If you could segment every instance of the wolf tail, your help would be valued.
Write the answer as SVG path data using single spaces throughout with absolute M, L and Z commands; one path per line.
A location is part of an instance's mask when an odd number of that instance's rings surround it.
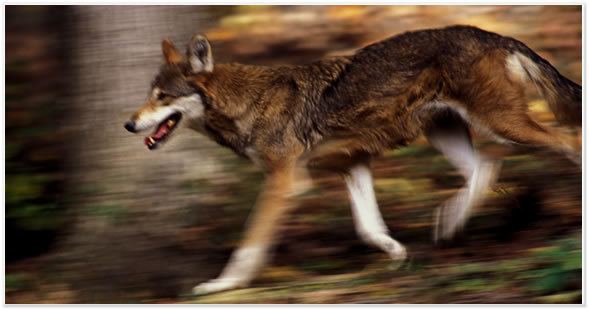
M 582 126 L 582 90 L 581 86 L 560 74 L 551 64 L 528 47 L 523 43 L 511 38 L 510 50 L 514 53 L 508 57 L 509 65 L 515 65 L 516 69 L 527 76 L 534 83 L 548 103 L 550 108 L 555 115 L 557 120 L 562 124 L 572 126 Z

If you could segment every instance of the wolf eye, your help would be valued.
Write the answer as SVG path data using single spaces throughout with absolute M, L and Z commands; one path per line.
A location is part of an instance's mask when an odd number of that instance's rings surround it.
M 160 92 L 157 97 L 158 100 L 160 101 L 165 100 L 165 99 L 170 97 L 170 95 L 163 93 Z

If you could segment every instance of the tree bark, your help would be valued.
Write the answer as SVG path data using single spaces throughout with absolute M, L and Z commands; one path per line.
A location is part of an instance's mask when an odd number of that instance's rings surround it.
M 71 134 L 70 153 L 70 181 L 69 191 L 73 207 L 74 227 L 59 252 L 65 258 L 72 260 L 70 273 L 72 282 L 82 291 L 81 302 L 119 302 L 139 297 L 138 292 L 149 290 L 156 296 L 176 296 L 184 286 L 190 287 L 199 281 L 197 257 L 170 250 L 181 227 L 187 224 L 183 217 L 187 208 L 199 208 L 194 205 L 195 193 L 183 191 L 180 185 L 184 181 L 217 176 L 223 170 L 218 156 L 210 156 L 216 147 L 205 138 L 185 130 L 173 138 L 159 151 L 148 151 L 143 144 L 143 136 L 130 134 L 123 129 L 123 124 L 146 98 L 151 82 L 162 62 L 160 43 L 163 38 L 170 38 L 182 48 L 194 32 L 204 32 L 209 22 L 209 8 L 179 6 L 78 6 L 73 9 L 72 80 L 72 113 L 68 128 Z

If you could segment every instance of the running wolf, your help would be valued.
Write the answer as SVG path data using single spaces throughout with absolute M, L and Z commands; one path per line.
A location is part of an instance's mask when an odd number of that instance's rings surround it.
M 518 40 L 468 26 L 453 26 L 445 28 L 406 32 L 360 49 L 353 55 L 322 59 L 307 65 L 260 66 L 237 64 L 214 64 L 210 42 L 202 35 L 192 36 L 184 55 L 168 39 L 162 42 L 164 62 L 154 80 L 147 101 L 123 126 L 132 133 L 156 128 L 144 141 L 150 150 L 160 147 L 178 127 L 186 127 L 198 131 L 256 164 L 266 173 L 265 186 L 256 203 L 255 213 L 249 220 L 244 240 L 218 278 L 198 285 L 193 290 L 197 295 L 247 286 L 267 260 L 278 226 L 292 208 L 295 194 L 305 190 L 310 184 L 306 171 L 309 167 L 329 169 L 342 175 L 348 189 L 357 232 L 363 240 L 387 253 L 391 259 L 401 261 L 406 258 L 406 248 L 390 236 L 377 206 L 369 163 L 371 158 L 388 149 L 405 146 L 422 134 L 464 175 L 466 183 L 456 196 L 440 206 L 436 211 L 434 239 L 448 239 L 463 226 L 474 207 L 481 204 L 485 191 L 495 182 L 499 164 L 476 153 L 472 145 L 469 127 L 479 129 L 501 142 L 548 148 L 564 155 L 581 165 L 579 146 L 572 136 L 539 124 L 528 115 L 524 87 L 529 80 L 535 85 L 561 123 L 572 126 L 581 126 L 581 87 L 559 73 L 551 64 Z

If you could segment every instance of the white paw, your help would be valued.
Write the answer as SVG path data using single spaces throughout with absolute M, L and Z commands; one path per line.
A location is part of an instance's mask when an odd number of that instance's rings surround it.
M 214 279 L 200 284 L 196 286 L 192 289 L 193 294 L 198 295 L 202 295 L 214 293 L 229 290 L 238 288 L 241 286 L 239 281 L 237 279 L 227 278 L 217 278 L 219 279 Z
M 405 248 L 402 244 L 397 241 L 393 239 L 388 235 L 384 233 L 380 233 L 376 234 L 373 234 L 369 236 L 367 241 L 373 244 L 384 251 L 388 254 L 392 260 L 397 261 L 404 261 L 407 256 L 407 252 Z

